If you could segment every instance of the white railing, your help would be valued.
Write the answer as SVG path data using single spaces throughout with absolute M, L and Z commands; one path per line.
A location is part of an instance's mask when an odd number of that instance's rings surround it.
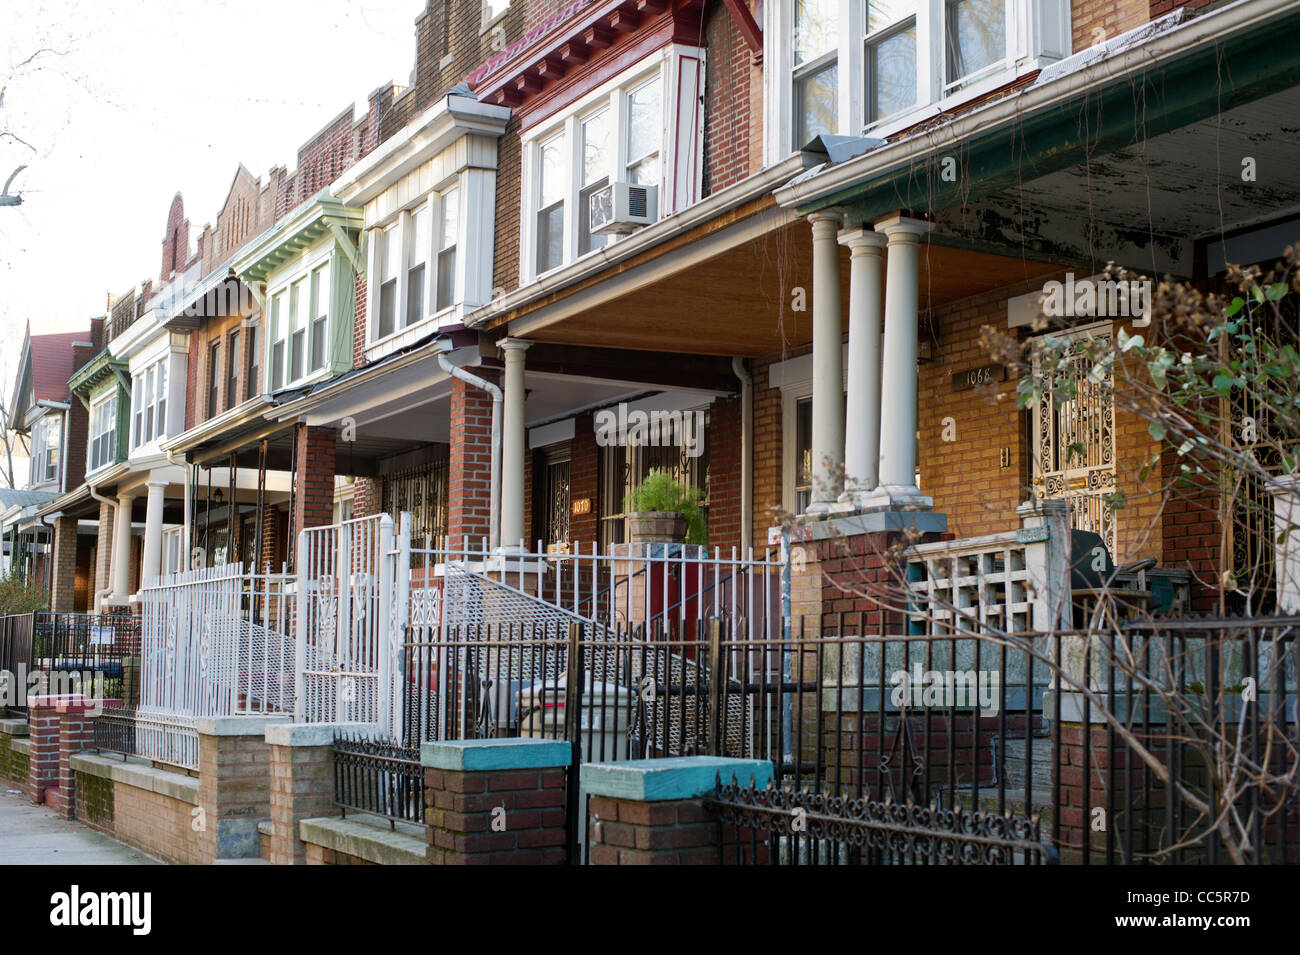
M 294 643 L 292 635 L 294 588 L 292 575 L 246 572 L 240 563 L 153 578 L 141 591 L 141 668 L 140 699 L 137 711 L 137 751 L 142 756 L 191 768 L 198 767 L 197 718 L 207 716 L 250 715 L 291 712 L 294 693 Z

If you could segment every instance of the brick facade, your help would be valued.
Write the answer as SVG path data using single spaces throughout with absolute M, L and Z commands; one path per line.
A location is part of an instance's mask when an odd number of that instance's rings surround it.
M 490 483 L 492 400 L 490 394 L 453 378 L 450 406 L 449 499 L 448 534 L 457 547 L 467 535 L 474 546 L 489 534 L 491 500 Z
M 332 429 L 314 427 L 301 422 L 295 428 L 295 489 L 291 531 L 294 541 L 303 529 L 331 524 L 333 519 L 336 432 Z

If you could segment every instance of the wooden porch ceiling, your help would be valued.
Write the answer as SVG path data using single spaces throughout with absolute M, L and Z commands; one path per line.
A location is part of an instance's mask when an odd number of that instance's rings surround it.
M 526 333 L 533 341 L 707 355 L 754 357 L 776 354 L 811 342 L 812 313 L 811 228 L 800 220 L 620 297 Z M 1060 265 L 926 243 L 921 253 L 920 306 L 928 309 L 1056 272 Z M 840 247 L 843 323 L 848 321 L 849 251 Z M 805 289 L 806 310 L 793 312 L 795 288 Z

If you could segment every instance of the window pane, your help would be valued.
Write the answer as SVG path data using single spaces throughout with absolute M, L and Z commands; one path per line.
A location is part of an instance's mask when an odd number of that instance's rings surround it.
M 1005 27 L 1005 0 L 948 0 L 947 15 L 948 76 L 950 82 L 966 77 L 1002 60 L 1005 55 L 1006 40 Z
M 453 246 L 457 243 L 459 212 L 459 189 L 452 189 L 443 194 L 440 204 L 441 216 L 439 250 Z
M 238 402 L 238 390 L 239 348 L 240 340 L 239 331 L 231 332 L 227 368 L 228 377 L 226 401 L 227 408 L 235 406 Z
M 868 34 L 876 32 L 898 22 L 905 17 L 913 14 L 916 4 L 915 0 L 867 0 L 867 30 Z
M 285 345 L 284 340 L 273 343 L 271 358 L 271 391 L 279 391 L 283 384 Z
M 794 62 L 796 66 L 810 61 L 836 48 L 838 41 L 838 0 L 796 0 L 794 27 Z
M 579 254 L 585 254 L 594 249 L 603 247 L 608 240 L 608 236 L 601 234 L 592 234 L 590 230 L 590 200 L 593 194 L 609 183 L 607 179 L 601 178 L 580 192 L 579 199 Z
M 395 279 L 389 279 L 380 286 L 379 301 L 378 332 L 377 337 L 381 338 L 393 333 L 396 311 L 397 288 Z
M 249 328 L 248 359 L 248 371 L 246 387 L 246 395 L 251 396 L 257 394 L 259 389 L 258 375 L 259 357 L 259 343 L 258 328 L 254 326 Z
M 795 514 L 802 514 L 810 502 L 812 479 L 811 453 L 812 415 L 812 402 L 810 398 L 799 399 L 796 405 L 795 466 Z
M 916 31 L 914 25 L 868 45 L 868 83 L 869 121 L 875 121 L 902 111 L 915 105 L 917 96 Z
M 312 338 L 311 344 L 312 356 L 312 370 L 318 370 L 324 367 L 326 351 L 326 327 L 327 323 L 324 318 L 318 318 L 313 322 L 311 334 Z
M 537 233 L 537 271 L 542 272 L 556 267 L 562 264 L 564 239 L 563 232 L 563 202 L 538 212 Z
M 628 125 L 627 154 L 629 165 L 659 152 L 662 133 L 662 115 L 661 111 L 660 80 L 657 78 L 628 93 Z
M 290 382 L 295 381 L 303 376 L 304 371 L 306 329 L 301 329 L 294 332 L 290 343 Z
M 425 266 L 421 264 L 407 271 L 407 294 L 405 324 L 409 325 L 420 321 L 424 316 L 424 288 Z
M 589 186 L 599 180 L 607 178 L 611 164 L 610 131 L 610 111 L 606 109 L 585 120 L 582 125 L 582 186 Z
M 455 273 L 456 251 L 454 246 L 439 253 L 437 264 L 437 299 L 436 308 L 440 310 L 450 307 L 455 301 Z
M 413 232 L 411 238 L 409 267 L 413 268 L 427 262 L 431 234 L 429 213 L 427 205 L 421 207 L 411 214 L 409 221 Z
M 383 241 L 381 251 L 381 279 L 385 281 L 396 277 L 398 273 L 398 264 L 401 251 L 398 230 L 394 225 L 383 233 Z
M 558 136 L 540 146 L 540 175 L 539 192 L 541 209 L 562 201 L 564 196 L 566 171 L 563 153 L 564 137 Z
M 818 71 L 805 75 L 795 82 L 796 148 L 801 147 L 823 133 L 834 133 L 838 126 L 837 65 L 832 63 Z

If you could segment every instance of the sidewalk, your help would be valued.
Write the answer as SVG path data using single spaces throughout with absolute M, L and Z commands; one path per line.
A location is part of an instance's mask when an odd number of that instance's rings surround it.
M 78 823 L 63 819 L 45 807 L 32 805 L 25 795 L 15 795 L 0 789 L 0 865 L 155 865 L 157 861 L 142 853 Z

